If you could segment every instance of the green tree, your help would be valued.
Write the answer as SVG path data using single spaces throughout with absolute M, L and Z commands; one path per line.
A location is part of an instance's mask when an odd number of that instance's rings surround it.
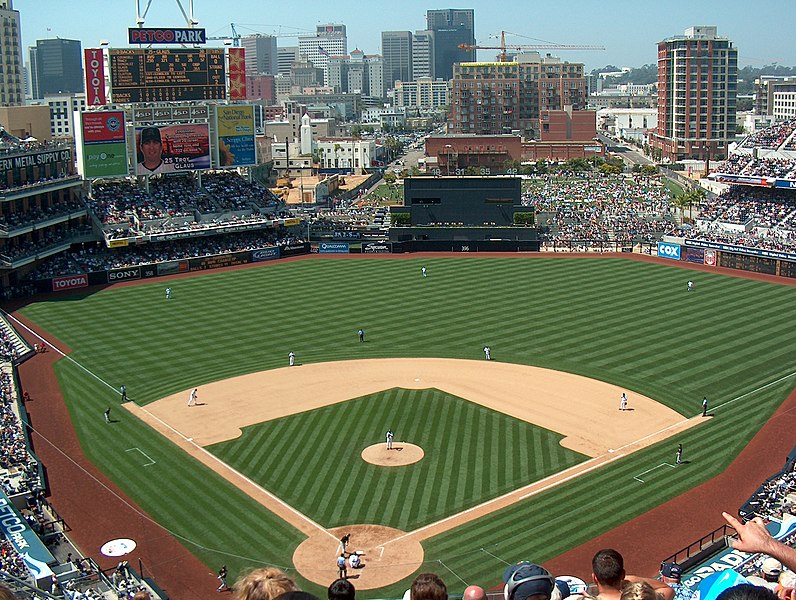
M 617 175 L 621 174 L 623 169 L 615 164 L 606 162 L 606 163 L 602 164 L 598 169 L 602 174 L 607 175 Z

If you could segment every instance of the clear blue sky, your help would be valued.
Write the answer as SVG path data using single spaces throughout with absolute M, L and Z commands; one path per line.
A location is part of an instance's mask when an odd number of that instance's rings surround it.
M 500 0 L 474 0 L 444 4 L 415 0 L 368 2 L 360 0 L 194 0 L 194 17 L 210 36 L 230 36 L 229 22 L 233 22 L 240 34 L 294 34 L 298 31 L 314 31 L 315 25 L 332 21 L 347 25 L 349 51 L 357 47 L 370 54 L 380 53 L 380 33 L 384 30 L 417 30 L 425 28 L 425 10 L 432 8 L 475 8 L 476 38 L 480 45 L 493 45 L 497 43 L 491 36 L 503 30 L 554 43 L 603 45 L 606 51 L 554 53 L 566 60 L 585 63 L 588 70 L 608 64 L 619 66 L 638 66 L 656 61 L 656 41 L 681 33 L 690 25 L 716 25 L 720 35 L 731 39 L 739 50 L 739 65 L 761 66 L 765 64 L 796 65 L 796 47 L 790 15 L 792 0 Z M 96 47 L 101 39 L 109 40 L 111 47 L 127 47 L 127 27 L 135 27 L 135 0 L 13 0 L 14 9 L 20 10 L 24 49 L 35 44 L 35 40 L 58 37 L 81 40 L 83 47 Z M 185 21 L 175 0 L 152 0 L 144 26 L 184 26 Z M 534 40 L 510 36 L 507 43 L 532 44 Z M 279 38 L 279 45 L 296 45 L 296 38 Z M 478 59 L 489 60 L 494 53 L 481 51 Z M 142 12 L 149 0 L 139 0 Z M 189 0 L 181 0 L 187 13 Z

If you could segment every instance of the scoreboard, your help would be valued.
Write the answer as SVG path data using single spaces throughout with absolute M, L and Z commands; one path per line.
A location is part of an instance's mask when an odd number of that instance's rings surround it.
M 223 49 L 132 49 L 109 49 L 111 93 L 112 101 L 116 103 L 128 103 L 203 100 L 222 100 L 226 98 L 226 77 Z

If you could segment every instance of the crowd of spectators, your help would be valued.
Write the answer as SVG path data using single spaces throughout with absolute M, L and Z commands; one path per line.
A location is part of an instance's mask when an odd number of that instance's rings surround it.
M 38 240 L 12 239 L 12 243 L 7 244 L 3 249 L 3 255 L 11 261 L 15 261 L 34 256 L 55 247 L 65 243 L 81 235 L 87 235 L 92 233 L 92 229 L 89 224 L 72 226 L 63 225 L 45 230 Z
M 26 275 L 28 280 L 44 279 L 56 276 L 84 273 L 169 261 L 225 254 L 271 246 L 283 246 L 305 242 L 302 238 L 298 238 L 284 231 L 270 230 L 258 230 L 248 232 L 188 239 L 117 249 L 109 249 L 100 244 L 87 245 L 79 250 L 67 251 L 44 261 Z
M 598 174 L 591 174 L 583 177 L 562 179 L 548 176 L 532 180 L 522 199 L 523 205 L 533 207 L 540 215 L 539 222 L 550 228 L 543 241 L 555 243 L 565 241 L 582 240 L 592 242 L 653 242 L 668 234 L 673 234 L 678 228 L 668 191 L 658 180 L 648 178 L 608 177 Z
M 0 570 L 21 579 L 25 579 L 29 577 L 27 569 L 23 560 L 16 551 L 11 543 L 7 538 L 0 540 Z
M 748 136 L 742 144 L 742 148 L 752 148 L 777 149 L 789 138 L 796 128 L 796 119 L 791 119 L 771 126 Z
M 715 172 L 721 174 L 755 177 L 762 177 L 792 179 L 796 178 L 796 160 L 779 157 L 756 158 L 749 154 L 742 154 L 738 153 L 732 155 L 716 167 Z
M 29 491 L 38 487 L 36 463 L 29 454 L 21 420 L 15 408 L 18 401 L 16 391 L 12 383 L 10 375 L 3 370 L 0 374 L 0 423 L 3 427 L 0 431 L 0 470 L 3 474 L 2 484 L 7 494 L 13 494 Z
M 73 198 L 68 201 L 55 204 L 45 208 L 34 206 L 29 207 L 25 212 L 10 212 L 6 214 L 0 214 L 0 229 L 11 231 L 25 227 L 39 222 L 84 210 L 85 206 L 80 200 Z
M 234 211 L 251 209 L 253 205 L 257 207 L 275 207 L 275 198 L 267 189 L 255 182 L 250 182 L 234 172 L 226 171 L 208 172 L 202 175 L 202 185 L 214 199 L 221 210 Z

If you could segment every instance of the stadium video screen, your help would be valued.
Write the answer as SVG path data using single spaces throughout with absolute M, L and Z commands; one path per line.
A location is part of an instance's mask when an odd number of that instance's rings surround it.
M 113 102 L 124 103 L 226 99 L 226 79 L 223 49 L 161 49 L 153 48 L 133 49 L 113 49 L 109 50 L 110 64 L 111 98 Z

